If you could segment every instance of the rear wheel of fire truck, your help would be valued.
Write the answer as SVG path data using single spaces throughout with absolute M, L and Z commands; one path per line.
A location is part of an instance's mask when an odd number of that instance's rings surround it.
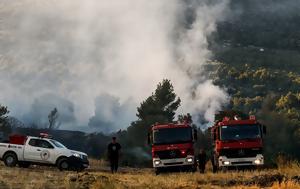
M 6 166 L 11 167 L 15 167 L 17 165 L 18 161 L 17 157 L 15 153 L 10 152 L 6 154 L 5 154 L 3 158 L 3 160 Z
M 222 167 L 221 170 L 224 174 L 225 173 L 228 171 L 228 167 Z
M 69 169 L 69 164 L 67 160 L 67 158 L 60 158 L 57 162 L 57 166 L 60 171 L 67 170 Z
M 218 169 L 218 166 L 217 165 L 213 165 L 212 168 L 213 173 L 217 173 Z
M 155 168 L 155 175 L 159 175 L 161 172 L 162 171 L 158 168 Z
M 216 158 L 214 154 L 213 156 L 212 163 L 212 169 L 213 173 L 217 173 L 218 169 L 218 163 Z
M 27 168 L 31 165 L 30 164 L 29 162 L 20 162 L 18 163 L 19 167 L 26 168 Z
M 191 168 L 189 170 L 194 173 L 195 172 L 197 171 L 197 167 L 198 166 L 195 165 L 191 166 Z

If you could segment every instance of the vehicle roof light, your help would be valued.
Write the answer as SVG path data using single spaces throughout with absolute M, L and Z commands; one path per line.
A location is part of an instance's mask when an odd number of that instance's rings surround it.
M 39 136 L 41 138 L 52 138 L 51 135 L 50 135 L 47 133 L 40 133 Z
M 226 116 L 226 117 L 223 118 L 223 121 L 229 121 L 230 119 L 230 118 Z

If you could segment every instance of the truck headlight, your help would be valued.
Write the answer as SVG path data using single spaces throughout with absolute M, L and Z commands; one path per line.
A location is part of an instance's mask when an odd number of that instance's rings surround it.
M 190 157 L 185 160 L 189 163 L 192 163 L 193 162 L 193 158 L 191 157 Z
M 231 163 L 228 161 L 224 161 L 223 164 L 225 165 L 229 165 Z
M 73 153 L 72 155 L 78 158 L 81 158 L 80 154 L 77 153 Z
M 156 160 L 155 159 L 154 164 L 157 165 L 161 164 L 161 161 L 160 160 Z
M 253 162 L 258 165 L 262 163 L 263 162 L 259 159 L 257 159 Z

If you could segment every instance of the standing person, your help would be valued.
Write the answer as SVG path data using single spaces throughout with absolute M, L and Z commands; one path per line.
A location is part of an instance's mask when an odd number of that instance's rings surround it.
M 110 162 L 111 170 L 112 173 L 116 173 L 118 168 L 118 164 L 120 152 L 121 146 L 116 140 L 116 137 L 112 137 L 112 141 L 108 146 L 108 158 Z
M 204 149 L 201 148 L 199 153 L 198 156 L 199 166 L 198 164 L 200 172 L 200 173 L 204 173 L 205 169 L 206 161 L 207 161 L 207 157 L 205 152 Z

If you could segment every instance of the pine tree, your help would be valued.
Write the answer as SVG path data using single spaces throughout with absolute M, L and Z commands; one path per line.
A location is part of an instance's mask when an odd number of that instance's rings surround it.
M 137 113 L 138 121 L 132 122 L 131 126 L 127 128 L 128 134 L 128 143 L 131 145 L 137 145 L 142 146 L 145 144 L 148 131 L 151 126 L 156 123 L 166 123 L 173 122 L 175 117 L 176 111 L 180 105 L 181 101 L 177 96 L 174 91 L 173 85 L 171 83 L 169 79 L 165 79 L 158 84 L 156 89 L 154 93 L 141 103 L 140 107 L 137 108 Z

